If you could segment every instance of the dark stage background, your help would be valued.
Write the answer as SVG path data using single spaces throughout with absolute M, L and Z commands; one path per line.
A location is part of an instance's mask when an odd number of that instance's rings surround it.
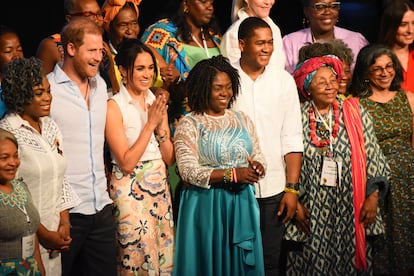
M 4 24 L 15 29 L 18 33 L 22 41 L 25 52 L 25 56 L 30 56 L 35 54 L 38 44 L 42 38 L 51 34 L 59 32 L 64 23 L 63 4 L 63 0 L 52 0 L 50 1 L 2 1 L 0 8 L 0 24 Z M 362 0 L 358 1 L 342 0 L 339 21 L 337 25 L 363 33 L 368 40 L 372 42 L 376 41 L 383 0 Z M 301 29 L 303 16 L 300 0 L 277 0 L 271 12 L 271 16 L 281 29 L 282 35 Z M 143 0 L 140 6 L 141 11 L 140 20 L 141 29 L 143 29 L 160 18 L 171 15 L 178 7 L 179 0 Z M 231 0 L 215 0 L 215 13 L 223 33 L 231 23 L 230 18 Z M 101 5 L 104 0 L 97 0 Z

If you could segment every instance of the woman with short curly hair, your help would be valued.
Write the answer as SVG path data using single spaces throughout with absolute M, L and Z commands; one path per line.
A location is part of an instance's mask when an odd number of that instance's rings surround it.
M 2 85 L 5 103 L 8 110 L 5 116 L 0 122 L 0 128 L 7 130 L 16 136 L 19 147 L 21 162 L 18 173 L 18 177 L 23 177 L 32 195 L 34 203 L 40 213 L 40 223 L 37 233 L 40 244 L 40 251 L 47 275 L 61 275 L 61 266 L 60 251 L 69 249 L 71 243 L 69 215 L 68 210 L 76 205 L 71 196 L 67 197 L 72 191 L 65 179 L 66 161 L 62 153 L 62 136 L 56 123 L 49 117 L 51 100 L 50 85 L 43 71 L 41 61 L 33 57 L 15 59 L 9 63 L 5 69 Z

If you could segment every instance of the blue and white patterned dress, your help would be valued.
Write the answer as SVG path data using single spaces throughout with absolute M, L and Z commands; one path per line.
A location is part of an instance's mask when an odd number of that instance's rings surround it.
M 337 136 L 333 144 L 334 158 L 342 163 L 339 187 L 333 187 L 320 185 L 323 157 L 326 153 L 327 148 L 318 148 L 311 142 L 309 109 L 311 105 L 309 101 L 305 102 L 302 107 L 302 114 L 304 145 L 304 152 L 301 170 L 300 180 L 305 192 L 299 197 L 299 201 L 310 211 L 310 233 L 308 237 L 293 221 L 287 224 L 285 239 L 294 242 L 301 246 L 301 250 L 289 251 L 287 263 L 287 275 L 343 275 L 372 274 L 372 247 L 367 241 L 367 271 L 356 270 L 355 255 L 356 251 L 352 176 L 351 149 L 348 133 L 345 128 L 342 110 L 343 101 L 339 99 L 339 128 Z M 365 109 L 361 106 L 361 112 L 365 146 L 366 150 L 367 191 L 371 183 L 385 182 L 388 171 L 386 160 L 379 147 L 374 132 L 372 120 Z M 378 210 L 375 224 L 365 229 L 367 235 L 378 235 L 384 233 L 384 226 Z M 323 124 L 316 121 L 318 130 L 318 124 Z

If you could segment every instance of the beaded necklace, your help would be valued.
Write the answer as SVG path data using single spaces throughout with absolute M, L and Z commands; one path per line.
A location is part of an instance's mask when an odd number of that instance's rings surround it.
M 331 135 L 330 135 L 326 138 L 319 139 L 317 135 L 316 125 L 316 121 L 315 117 L 314 108 L 312 105 L 309 107 L 310 129 L 310 134 L 312 143 L 317 147 L 321 148 L 330 145 L 331 138 L 332 136 L 332 140 L 336 138 L 338 132 L 339 126 L 339 112 L 338 101 L 335 100 L 331 106 L 331 109 L 333 106 L 334 120 L 334 124 L 333 129 Z M 329 127 L 332 128 L 331 124 Z

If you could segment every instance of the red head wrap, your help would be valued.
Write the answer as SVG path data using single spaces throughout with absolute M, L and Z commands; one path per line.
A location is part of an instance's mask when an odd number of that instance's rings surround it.
M 342 71 L 342 63 L 340 59 L 333 55 L 326 55 L 328 56 L 313 57 L 304 61 L 304 62 L 298 64 L 293 74 L 297 87 L 304 98 L 307 99 L 310 97 L 306 91 L 310 84 L 313 78 L 312 73 L 317 71 L 320 67 L 325 66 L 331 67 L 335 71 L 337 80 L 341 80 L 343 72 Z

